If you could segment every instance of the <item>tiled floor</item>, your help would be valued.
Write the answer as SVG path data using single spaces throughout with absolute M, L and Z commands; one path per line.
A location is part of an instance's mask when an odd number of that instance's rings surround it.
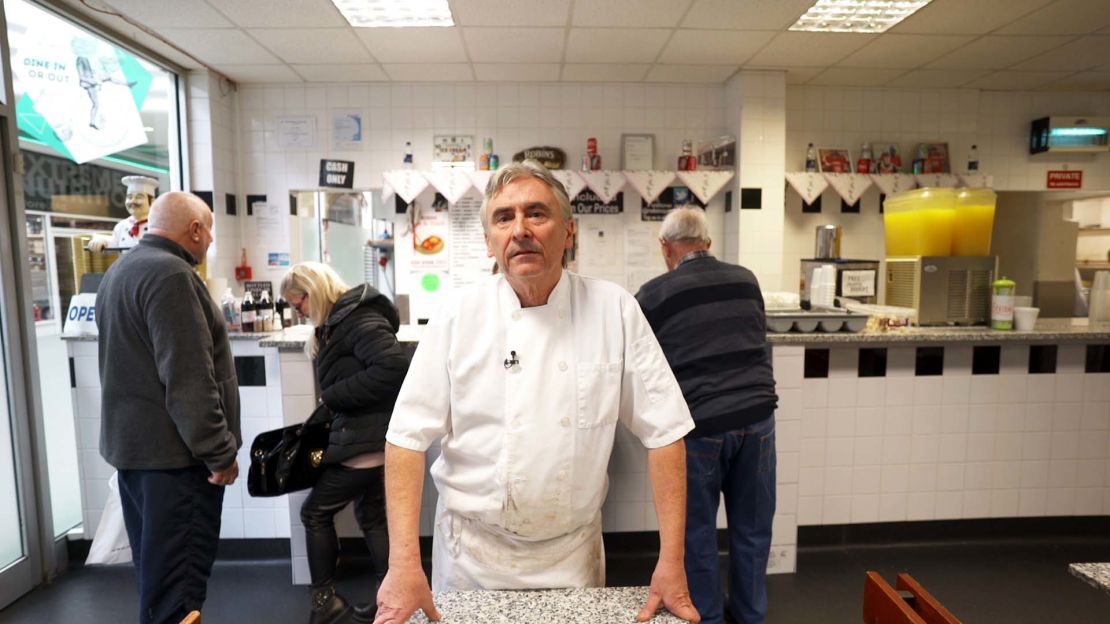
M 1067 563 L 1083 561 L 1110 561 L 1110 537 L 1103 539 L 969 541 L 934 544 L 799 548 L 797 574 L 772 576 L 769 581 L 770 623 L 858 624 L 861 620 L 861 600 L 864 570 L 874 569 L 892 581 L 897 572 L 908 571 L 966 623 L 1104 623 L 1110 621 L 1110 595 L 1094 589 L 1067 574 Z M 65 622 L 116 623 L 133 622 L 136 602 L 130 568 L 77 568 L 50 586 L 38 589 L 0 613 L 0 622 L 18 624 Z M 274 624 L 306 622 L 308 612 L 307 589 L 289 586 L 290 569 L 287 561 L 219 561 L 211 581 L 204 621 L 208 624 L 248 622 Z M 609 556 L 609 583 L 615 585 L 645 584 L 650 577 L 653 561 L 650 555 Z M 357 561 L 346 565 L 347 581 L 340 590 L 355 599 L 364 598 L 365 568 Z M 524 613 L 520 621 L 530 621 Z

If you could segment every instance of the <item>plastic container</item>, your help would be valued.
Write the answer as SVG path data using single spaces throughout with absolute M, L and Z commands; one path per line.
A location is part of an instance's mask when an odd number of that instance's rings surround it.
M 993 191 L 987 188 L 965 188 L 957 192 L 955 221 L 952 238 L 952 256 L 990 256 L 990 247 L 997 196 Z
M 884 206 L 884 220 L 887 256 L 950 256 L 955 219 L 956 191 L 948 188 L 922 188 L 893 195 L 886 200 Z
M 1014 295 L 1016 286 L 1015 282 L 1004 277 L 994 281 L 992 285 L 991 316 L 991 328 L 997 330 L 1013 330 L 1014 312 Z

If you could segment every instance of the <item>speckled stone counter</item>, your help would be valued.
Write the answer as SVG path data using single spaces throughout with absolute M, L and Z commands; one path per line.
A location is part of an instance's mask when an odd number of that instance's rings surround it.
M 889 332 L 865 331 L 857 333 L 844 332 L 826 333 L 819 332 L 805 333 L 768 333 L 768 341 L 774 345 L 846 344 L 880 343 L 884 344 L 907 343 L 954 343 L 965 344 L 988 343 L 1050 343 L 1099 342 L 1110 341 L 1110 325 L 1089 326 L 1087 319 L 1078 318 L 1039 319 L 1033 331 L 999 331 L 984 327 L 913 327 Z
M 435 594 L 434 601 L 443 616 L 442 624 L 484 624 L 528 622 L 607 623 L 634 622 L 636 615 L 646 602 L 648 587 L 613 587 L 607 588 L 543 590 L 537 591 L 479 591 L 443 592 Z M 675 623 L 686 622 L 661 609 L 651 623 Z M 409 622 L 422 624 L 429 621 L 419 611 Z
M 258 341 L 267 338 L 276 334 L 276 332 L 229 332 L 228 337 L 230 341 Z M 66 341 L 85 342 L 94 342 L 98 341 L 98 335 L 66 335 L 62 334 L 61 338 Z
M 259 342 L 259 346 L 265 348 L 276 348 L 282 352 L 289 352 L 302 351 L 308 336 L 311 330 L 306 326 L 299 326 L 296 328 L 287 329 L 268 335 Z
M 1073 575 L 1094 587 L 1110 594 L 1110 563 L 1074 563 L 1069 565 L 1069 572 Z

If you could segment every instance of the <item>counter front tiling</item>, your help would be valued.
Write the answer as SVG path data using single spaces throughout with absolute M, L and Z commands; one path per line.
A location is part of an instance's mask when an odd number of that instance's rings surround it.
M 776 443 L 778 495 L 769 572 L 794 572 L 798 526 L 1008 517 L 1110 515 L 1110 328 L 1091 328 L 1081 319 L 1043 319 L 1032 332 L 998 332 L 983 328 L 915 328 L 889 333 L 770 334 L 778 396 Z M 238 461 L 245 472 L 251 439 L 260 432 L 304 421 L 316 404 L 312 364 L 304 353 L 305 327 L 270 334 L 235 334 L 231 345 L 240 382 L 244 444 Z M 112 471 L 98 454 L 100 406 L 96 338 L 68 338 L 73 374 L 73 394 L 78 424 L 86 535 L 95 533 Z M 250 497 L 241 478 L 225 497 L 223 538 L 291 538 L 294 583 L 309 582 L 299 508 L 307 492 L 263 500 Z M 605 532 L 657 531 L 645 451 L 636 439 L 619 427 L 609 468 L 609 493 L 602 512 Z M 437 492 L 426 474 L 420 534 L 431 535 Z M 342 536 L 360 536 L 349 509 L 336 520 Z M 405 326 L 397 335 L 406 347 L 413 350 L 423 328 Z M 434 445 L 426 455 L 429 466 L 440 449 Z M 725 526 L 722 506 L 717 526 Z

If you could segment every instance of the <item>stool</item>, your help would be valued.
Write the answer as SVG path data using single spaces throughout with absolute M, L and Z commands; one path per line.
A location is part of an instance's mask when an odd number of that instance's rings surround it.
M 877 572 L 867 571 L 865 581 L 863 607 L 863 624 L 961 624 L 959 620 L 928 592 L 909 574 L 901 573 L 896 576 L 896 589 L 910 595 L 904 596 L 889 585 Z

